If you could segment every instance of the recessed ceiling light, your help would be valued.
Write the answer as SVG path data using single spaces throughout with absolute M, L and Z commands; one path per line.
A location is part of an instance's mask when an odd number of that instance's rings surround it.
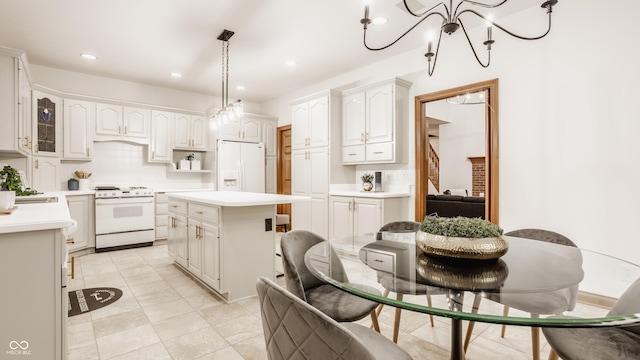
M 81 55 L 84 59 L 91 60 L 95 60 L 98 58 L 94 55 L 86 53 L 82 53 Z
M 291 59 L 285 61 L 285 65 L 290 66 L 294 66 L 298 63 L 295 60 Z
M 181 78 L 182 76 L 182 74 L 181 73 L 173 72 L 171 74 L 172 77 L 177 78 Z
M 376 17 L 372 19 L 372 24 L 375 25 L 382 25 L 388 22 L 387 18 L 383 17 Z
M 245 90 L 245 86 L 241 85 L 240 85 L 235 88 L 238 90 Z

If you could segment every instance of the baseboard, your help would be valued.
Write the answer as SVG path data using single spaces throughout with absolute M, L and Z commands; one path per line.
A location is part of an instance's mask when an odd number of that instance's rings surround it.
M 583 291 L 578 291 L 577 302 L 581 303 L 594 306 L 606 309 L 611 309 L 618 299 L 610 297 Z

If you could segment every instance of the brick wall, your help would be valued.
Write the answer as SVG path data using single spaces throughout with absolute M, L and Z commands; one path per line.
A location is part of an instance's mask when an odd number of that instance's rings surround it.
M 480 193 L 486 193 L 485 189 L 486 183 L 485 184 L 486 176 L 486 161 L 485 157 L 470 157 L 469 159 L 472 164 L 472 196 L 480 196 Z

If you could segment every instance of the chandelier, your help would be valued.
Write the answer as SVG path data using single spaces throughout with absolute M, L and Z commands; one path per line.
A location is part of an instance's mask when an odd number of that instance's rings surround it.
M 215 127 L 219 127 L 244 116 L 244 112 L 243 105 L 240 99 L 239 99 L 229 104 L 228 97 L 229 58 L 229 40 L 234 34 L 234 32 L 225 29 L 218 37 L 217 39 L 222 41 L 222 105 L 216 114 L 212 117 L 213 121 L 212 125 Z
M 377 51 L 385 49 L 393 45 L 405 36 L 423 22 L 432 16 L 438 16 L 442 18 L 442 23 L 434 53 L 432 50 L 433 46 L 431 41 L 428 42 L 427 52 L 425 56 L 428 60 L 428 73 L 430 77 L 434 73 L 443 32 L 450 35 L 461 28 L 477 61 L 482 67 L 487 68 L 490 64 L 491 56 L 491 47 L 495 42 L 492 37 L 492 27 L 494 26 L 513 37 L 524 40 L 537 40 L 543 38 L 550 32 L 552 7 L 558 3 L 558 0 L 548 0 L 541 4 L 541 8 L 547 9 L 548 19 L 548 26 L 546 31 L 542 35 L 530 37 L 523 36 L 516 34 L 491 20 L 489 16 L 480 13 L 471 7 L 491 9 L 500 7 L 509 0 L 502 0 L 495 4 L 486 4 L 481 2 L 466 0 L 460 0 L 454 8 L 454 0 L 449 0 L 448 5 L 443 1 L 425 11 L 419 13 L 411 9 L 408 4 L 407 0 L 403 0 L 404 8 L 413 16 L 420 19 L 406 31 L 388 45 L 376 48 L 367 45 L 367 27 L 372 21 L 369 17 L 369 5 L 365 4 L 364 18 L 359 21 L 363 24 L 364 32 L 363 44 L 368 50 Z M 476 50 L 468 34 L 461 17 L 468 14 L 469 16 L 473 15 L 484 20 L 487 24 L 487 38 L 482 44 L 486 46 L 487 52 L 487 59 L 485 63 L 480 59 Z

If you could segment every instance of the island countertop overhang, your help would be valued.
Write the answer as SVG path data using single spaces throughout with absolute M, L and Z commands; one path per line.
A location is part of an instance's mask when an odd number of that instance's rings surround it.
M 209 205 L 238 207 L 253 206 L 270 205 L 285 204 L 310 201 L 311 198 L 307 196 L 300 196 L 262 193 L 225 191 L 204 191 L 200 192 L 176 193 L 167 193 L 169 198 L 179 199 L 188 201 L 197 202 Z

